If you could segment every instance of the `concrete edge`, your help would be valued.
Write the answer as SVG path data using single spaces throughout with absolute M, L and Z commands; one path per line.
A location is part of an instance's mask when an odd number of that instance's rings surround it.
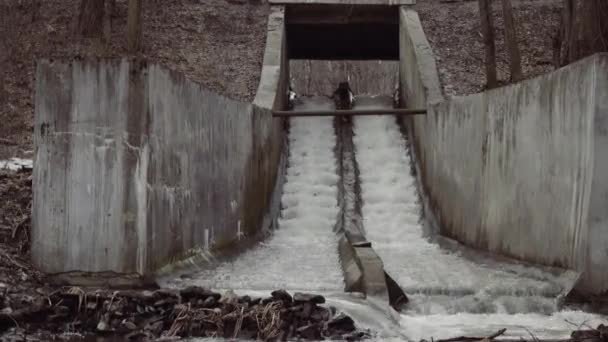
M 400 120 L 399 123 L 402 134 L 406 136 L 406 140 L 408 148 L 408 152 L 412 161 L 412 172 L 414 175 L 416 187 L 420 201 L 422 210 L 421 215 L 423 219 L 425 232 L 430 235 L 430 240 L 447 250 L 459 253 L 464 257 L 484 258 L 492 262 L 501 263 L 502 266 L 507 265 L 513 265 L 536 268 L 551 274 L 558 278 L 563 289 L 558 298 L 560 306 L 565 299 L 574 289 L 577 283 L 582 278 L 582 272 L 574 270 L 536 264 L 485 251 L 470 248 L 465 246 L 458 241 L 447 237 L 440 234 L 440 224 L 433 209 L 430 198 L 424 190 L 424 185 L 421 178 L 421 171 L 416 150 L 410 137 L 413 137 L 414 132 L 411 120 Z M 463 247 L 467 249 L 464 252 Z
M 373 299 L 378 302 L 379 307 L 392 309 L 399 312 L 408 301 L 407 296 L 401 288 L 386 272 L 382 260 L 372 247 L 372 243 L 366 240 L 360 213 L 347 213 L 348 207 L 360 207 L 361 200 L 357 195 L 355 199 L 358 203 L 345 203 L 349 199 L 345 195 L 347 187 L 355 187 L 359 181 L 352 139 L 352 118 L 345 121 L 338 117 L 334 119 L 334 128 L 336 132 L 337 140 L 335 151 L 336 158 L 338 162 L 338 171 L 340 179 L 338 186 L 338 198 L 343 199 L 339 204 L 340 208 L 335 229 L 336 233 L 340 236 L 338 249 L 339 257 L 343 272 L 345 284 L 345 292 L 361 292 L 368 298 Z M 347 172 L 352 172 L 355 176 L 354 184 L 348 183 L 345 176 Z
M 252 105 L 264 111 L 269 111 L 263 115 L 271 115 L 270 111 L 277 108 L 283 110 L 286 106 L 288 83 L 288 62 L 286 54 L 285 27 L 285 7 L 272 5 L 268 18 L 266 44 L 258 88 Z M 223 261 L 235 258 L 245 250 L 266 238 L 277 226 L 277 220 L 279 213 L 282 190 L 285 179 L 285 172 L 287 161 L 287 149 L 283 148 L 280 156 L 279 167 L 270 206 L 264 216 L 261 228 L 256 235 L 246 238 L 231 245 L 229 249 L 206 251 L 202 249 L 192 250 L 187 258 L 168 264 L 155 272 L 158 283 L 164 283 L 171 277 L 185 275 L 206 268 L 212 267 Z M 283 146 L 287 146 L 288 140 L 285 136 Z
M 400 7 L 400 20 L 402 24 L 401 29 L 408 39 L 412 47 L 416 60 L 417 72 L 425 91 L 425 95 L 427 104 L 436 104 L 444 101 L 445 97 L 442 90 L 435 58 L 432 48 L 426 36 L 417 11 L 407 6 Z
M 224 261 L 233 259 L 241 255 L 245 251 L 268 237 L 278 226 L 278 218 L 280 214 L 281 198 L 285 181 L 288 156 L 287 155 L 287 148 L 288 140 L 286 136 L 283 139 L 283 147 L 280 154 L 276 179 L 271 198 L 270 205 L 264 213 L 259 229 L 256 234 L 244 238 L 240 240 L 236 240 L 231 243 L 228 248 L 209 250 L 198 248 L 185 253 L 186 257 L 170 263 L 157 270 L 154 274 L 159 283 L 163 283 L 171 277 L 181 276 L 193 273 L 202 269 L 207 269 L 215 266 Z
M 284 4 L 305 5 L 310 4 L 312 5 L 319 4 L 354 5 L 378 5 L 393 6 L 412 5 L 416 4 L 417 0 L 269 0 L 269 4 Z
M 262 68 L 259 85 L 253 103 L 259 107 L 269 109 L 281 109 L 286 107 L 288 68 L 288 63 L 286 53 L 285 14 L 285 7 L 278 5 L 272 5 L 268 16 L 266 44 L 264 55 Z M 284 96 L 280 96 L 281 92 Z

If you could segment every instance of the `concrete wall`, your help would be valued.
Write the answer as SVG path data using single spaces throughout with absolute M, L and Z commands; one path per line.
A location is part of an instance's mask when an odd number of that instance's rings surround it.
M 59 61 L 42 60 L 38 63 L 36 79 L 35 157 L 32 244 L 32 257 L 35 265 L 45 272 L 54 273 L 75 271 L 128 273 L 147 275 L 168 264 L 201 252 L 229 250 L 242 240 L 252 237 L 271 226 L 278 209 L 278 202 L 273 202 L 284 139 L 282 120 L 272 118 L 271 108 L 284 106 L 287 76 L 281 74 L 281 66 L 287 63 L 283 53 L 283 8 L 273 8 L 269 24 L 269 38 L 259 91 L 253 104 L 234 101 L 208 91 L 180 74 L 147 62 L 123 60 Z
M 294 91 L 299 94 L 310 95 L 322 95 L 331 96 L 340 82 L 349 81 L 351 88 L 356 95 L 365 94 L 377 94 L 392 95 L 396 88 L 399 82 L 399 63 L 396 61 L 335 61 L 313 60 L 292 60 L 290 63 L 291 80 Z
M 584 272 L 579 289 L 597 294 L 608 289 L 608 274 L 604 271 L 608 265 L 608 154 L 608 55 L 597 55 L 543 76 L 517 84 L 469 96 L 444 99 L 441 93 L 434 60 L 415 11 L 401 9 L 401 75 L 402 95 L 409 107 L 428 107 L 429 115 L 410 118 L 409 124 L 425 190 L 440 224 L 442 233 L 473 247 L 540 264 L 574 269 Z

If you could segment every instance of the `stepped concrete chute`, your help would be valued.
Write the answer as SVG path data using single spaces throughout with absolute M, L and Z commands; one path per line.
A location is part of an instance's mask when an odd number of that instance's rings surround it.
M 428 106 L 428 115 L 404 119 L 410 128 L 424 187 L 443 234 L 476 248 L 538 264 L 574 269 L 583 273 L 577 289 L 597 295 L 608 290 L 608 274 L 604 271 L 608 266 L 608 199 L 608 119 L 608 55 L 599 54 L 535 79 L 469 96 L 444 99 L 440 89 L 434 58 L 415 11 L 403 8 L 400 13 L 401 23 L 400 49 L 401 53 L 401 96 L 410 108 Z
M 254 104 L 235 101 L 210 92 L 179 74 L 152 63 L 134 60 L 39 61 L 37 70 L 34 189 L 32 242 L 32 260 L 42 270 L 49 273 L 63 273 L 60 279 L 74 283 L 108 283 L 106 279 L 91 280 L 88 273 L 120 278 L 114 284 L 129 285 L 150 277 L 156 271 L 181 259 L 203 255 L 211 256 L 237 250 L 244 240 L 253 239 L 264 231 L 272 228 L 278 212 L 277 196 L 284 140 L 283 120 L 272 118 L 271 109 L 284 109 L 287 91 L 287 68 L 284 43 L 283 9 L 273 7 L 269 20 L 269 32 L 260 85 Z

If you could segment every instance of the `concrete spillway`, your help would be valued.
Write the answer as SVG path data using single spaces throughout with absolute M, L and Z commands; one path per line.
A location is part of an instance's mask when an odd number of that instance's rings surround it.
M 553 273 L 540 269 L 480 256 L 463 247 L 445 248 L 436 242 L 421 216 L 422 207 L 415 176 L 411 172 L 411 163 L 406 140 L 395 117 L 387 116 L 355 117 L 352 124 L 354 153 L 353 160 L 360 185 L 360 194 L 345 193 L 352 198 L 360 198 L 361 213 L 366 237 L 383 260 L 385 269 L 408 294 L 410 302 L 395 323 L 386 313 L 362 299 L 342 294 L 344 284 L 338 258 L 337 237 L 334 228 L 339 211 L 337 162 L 334 151 L 337 141 L 332 118 L 295 118 L 290 121 L 289 138 L 289 154 L 279 227 L 270 238 L 234 259 L 194 274 L 190 278 L 172 280 L 169 285 L 181 287 L 195 285 L 263 296 L 278 287 L 293 291 L 319 292 L 326 295 L 329 303 L 353 316 L 361 326 L 378 332 L 377 340 L 445 338 L 459 335 L 476 336 L 488 335 L 501 328 L 508 328 L 506 336 L 514 338 L 532 334 L 538 338 L 567 338 L 577 323 L 596 325 L 605 321 L 602 317 L 574 310 L 561 310 L 558 304 L 559 296 L 571 285 L 575 278 L 571 272 Z M 332 102 L 321 98 L 308 98 L 295 108 L 305 110 L 328 109 Z M 376 108 L 390 105 L 390 98 L 360 98 L 357 108 Z
M 432 241 L 432 234 L 424 225 L 425 221 L 421 218 L 422 206 L 416 180 L 410 171 L 412 166 L 406 141 L 395 118 L 390 116 L 356 117 L 353 124 L 355 155 L 360 177 L 363 224 L 367 237 L 383 260 L 385 269 L 403 288 L 410 298 L 410 302 L 401 319 L 404 334 L 410 339 L 435 338 L 445 338 L 462 335 L 473 336 L 488 335 L 501 328 L 508 328 L 507 337 L 526 336 L 529 332 L 540 338 L 567 338 L 573 327 L 572 322 L 602 322 L 600 317 L 575 311 L 560 311 L 558 303 L 560 297 L 576 280 L 575 272 L 563 272 L 556 274 L 543 270 L 518 264 L 497 261 L 471 252 L 461 246 L 447 249 Z M 379 97 L 359 100 L 357 108 L 366 109 L 392 105 L 389 99 Z
M 75 285 L 98 273 L 105 283 L 106 270 L 139 284 L 181 262 L 204 261 L 197 273 L 165 283 L 172 286 L 201 285 L 216 289 L 266 293 L 277 288 L 322 293 L 365 325 L 398 340 L 487 334 L 506 326 L 511 335 L 526 336 L 528 330 L 539 338 L 562 338 L 581 323 L 596 326 L 603 318 L 559 307 L 559 296 L 572 286 L 573 276 L 566 271 L 558 274 L 482 256 L 456 244 L 447 249 L 426 227 L 408 149 L 416 150 L 420 177 L 442 227 L 442 232 L 473 247 L 533 263 L 571 268 L 583 275 L 577 288 L 595 295 L 606 291 L 608 258 L 606 226 L 607 184 L 606 100 L 608 57 L 600 55 L 534 80 L 462 98 L 446 99 L 441 94 L 434 59 L 416 13 L 394 1 L 330 1 L 332 11 L 324 11 L 327 1 L 305 1 L 318 4 L 272 5 L 260 85 L 253 103 L 235 101 L 214 93 L 159 64 L 125 60 L 40 61 L 37 68 L 32 254 L 34 263 L 45 272 L 62 275 L 77 270 L 69 279 Z M 374 117 L 354 119 L 354 153 L 341 154 L 351 159 L 347 168 L 333 152 L 339 144 L 331 119 L 304 118 L 290 121 L 289 158 L 278 229 L 275 223 L 282 168 L 285 121 L 273 117 L 273 110 L 285 110 L 294 58 L 393 58 L 392 65 L 335 69 L 331 62 L 299 79 L 312 94 L 324 85 L 350 79 L 357 93 L 390 94 L 396 89 L 408 108 L 427 108 L 427 115 L 411 119 L 408 145 L 393 117 Z M 385 283 L 384 270 L 409 294 L 410 302 L 394 327 L 387 315 L 363 300 L 342 294 L 344 283 L 338 249 L 342 244 L 334 229 L 343 208 L 352 211 L 367 240 L 352 250 L 373 250 L 375 265 L 384 268 L 370 280 Z M 370 27 L 383 29 L 368 36 L 369 44 L 352 44 L 346 38 L 362 38 L 357 32 Z M 273 235 L 248 250 L 241 248 L 269 229 Z M 301 109 L 325 108 L 327 101 L 303 102 Z M 343 170 L 351 171 L 350 187 L 340 185 Z M 338 198 L 343 187 L 350 202 Z M 360 101 L 359 106 L 389 105 Z M 205 263 L 219 255 L 221 263 Z M 225 259 L 224 251 L 239 257 Z M 321 45 L 314 43 L 321 38 L 330 38 Z M 357 279 L 370 279 L 360 272 Z
M 343 292 L 344 284 L 337 252 L 337 238 L 334 228 L 339 210 L 337 204 L 337 187 L 338 179 L 334 149 L 336 142 L 332 118 L 304 118 L 292 120 L 290 124 L 288 165 L 281 203 L 282 209 L 278 228 L 269 239 L 248 251 L 234 260 L 223 262 L 214 268 L 205 270 L 193 275 L 193 279 L 185 282 L 219 290 L 228 289 L 259 290 L 268 292 L 280 288 L 292 291 Z M 306 102 L 297 109 L 312 110 L 327 107 L 327 102 Z

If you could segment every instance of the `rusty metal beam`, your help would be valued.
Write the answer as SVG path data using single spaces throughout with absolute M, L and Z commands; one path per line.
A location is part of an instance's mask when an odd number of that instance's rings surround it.
M 318 116 L 349 116 L 384 115 L 419 115 L 428 113 L 426 109 L 388 109 L 369 109 L 337 110 L 304 111 L 273 111 L 273 117 L 302 117 L 311 116 L 309 117 Z

